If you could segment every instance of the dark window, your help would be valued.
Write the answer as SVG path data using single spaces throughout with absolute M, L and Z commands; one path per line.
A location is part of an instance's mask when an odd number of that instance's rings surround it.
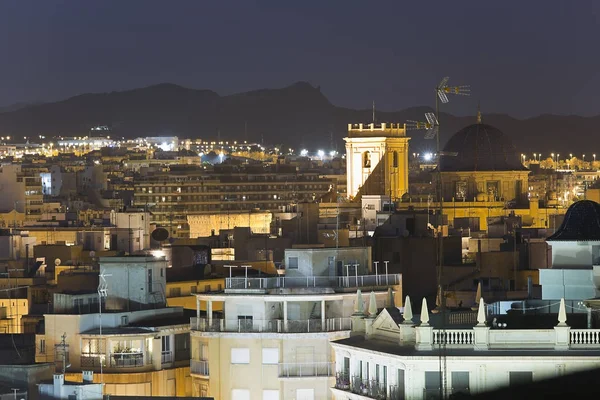
M 510 386 L 529 384 L 533 381 L 533 373 L 530 371 L 520 371 L 516 372 L 509 372 L 509 382 Z
M 398 153 L 399 152 L 395 151 L 393 153 L 393 168 L 398 168 Z
M 289 257 L 288 260 L 288 269 L 298 269 L 298 257 Z
M 469 372 L 467 371 L 464 372 L 462 371 L 451 372 L 452 386 L 452 393 L 455 394 L 460 393 L 469 394 Z

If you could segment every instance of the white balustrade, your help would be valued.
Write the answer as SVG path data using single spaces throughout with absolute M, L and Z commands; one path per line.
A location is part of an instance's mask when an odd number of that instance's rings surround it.
M 583 346 L 588 347 L 592 346 L 596 347 L 600 347 L 600 329 L 570 329 L 570 344 L 573 346 Z
M 433 345 L 445 344 L 444 343 L 448 346 L 472 346 L 474 342 L 474 334 L 473 330 L 469 329 L 459 330 L 450 330 L 433 330 Z

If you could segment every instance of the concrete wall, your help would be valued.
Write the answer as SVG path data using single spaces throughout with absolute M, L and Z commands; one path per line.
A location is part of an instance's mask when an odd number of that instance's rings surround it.
M 111 276 L 106 279 L 109 285 L 108 297 L 106 303 L 107 308 L 115 308 L 124 307 L 128 301 L 134 304 L 144 305 L 165 302 L 166 274 L 167 264 L 165 258 L 145 257 L 100 257 L 100 272 Z M 150 288 L 149 275 L 152 274 L 152 285 Z M 153 294 L 158 292 L 160 295 Z
M 321 276 L 325 277 L 346 276 L 346 264 L 359 264 L 358 269 L 358 275 L 365 275 L 372 270 L 371 251 L 370 247 L 353 247 L 349 248 L 295 249 L 285 249 L 284 262 L 286 266 L 286 277 Z M 298 257 L 298 269 L 289 269 L 289 257 Z M 337 265 L 340 260 L 342 263 L 342 272 L 339 271 Z M 351 267 L 350 275 L 354 274 L 354 269 Z M 378 272 L 383 274 L 383 268 Z
M 597 260 L 593 260 L 593 247 L 597 245 L 600 250 L 600 242 L 574 241 L 548 241 L 548 242 L 552 248 L 552 268 L 591 268 Z M 600 251 L 597 257 L 600 256 Z
M 568 269 L 543 269 L 539 271 L 539 280 L 542 287 L 542 299 L 555 300 L 562 298 L 569 300 L 585 300 L 599 297 L 600 293 L 595 286 L 593 279 L 593 270 L 589 269 L 584 270 Z

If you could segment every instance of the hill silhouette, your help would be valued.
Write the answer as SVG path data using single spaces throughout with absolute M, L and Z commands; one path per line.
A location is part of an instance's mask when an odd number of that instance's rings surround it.
M 342 151 L 348 123 L 359 122 L 369 123 L 372 119 L 372 109 L 356 110 L 332 105 L 320 89 L 305 82 L 298 82 L 285 88 L 256 90 L 222 97 L 213 91 L 192 89 L 167 83 L 126 91 L 79 95 L 62 101 L 22 106 L 15 109 L 0 110 L 0 133 L 17 137 L 44 135 L 48 137 L 86 135 L 92 127 L 99 125 L 109 126 L 113 135 L 128 138 L 158 135 L 172 135 L 210 140 L 244 140 L 301 147 L 330 149 L 332 145 Z M 486 123 L 495 126 L 512 138 L 519 151 L 526 153 L 537 152 L 592 153 L 599 141 L 592 136 L 600 121 L 600 117 L 542 115 L 527 119 L 517 119 L 505 114 L 490 114 L 483 117 Z M 426 107 L 414 107 L 395 112 L 376 112 L 376 120 L 386 122 L 403 122 L 407 120 L 422 120 L 424 112 L 431 110 Z M 474 123 L 475 117 L 460 117 L 442 113 L 442 142 L 446 141 L 450 135 L 465 126 Z M 433 150 L 435 143 L 423 140 L 421 132 L 410 132 L 412 152 Z

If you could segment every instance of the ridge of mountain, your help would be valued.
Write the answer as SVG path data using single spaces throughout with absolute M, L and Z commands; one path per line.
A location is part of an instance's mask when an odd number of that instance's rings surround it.
M 13 108 L 0 109 L 0 132 L 6 135 L 21 136 L 79 136 L 87 133 L 94 126 L 105 125 L 110 127 L 113 135 L 129 138 L 142 136 L 167 135 L 205 139 L 244 140 L 311 148 L 343 148 L 342 139 L 346 133 L 348 123 L 361 122 L 369 123 L 372 119 L 372 109 L 357 110 L 333 105 L 319 88 L 301 81 L 285 87 L 273 89 L 260 89 L 223 96 L 211 90 L 187 88 L 173 83 L 163 83 L 135 89 L 102 93 L 85 93 L 59 101 L 39 104 L 23 104 Z M 518 119 L 506 114 L 483 114 L 484 122 L 495 126 L 509 136 L 520 152 L 589 152 L 597 144 L 592 135 L 600 121 L 600 116 L 591 117 L 554 115 L 546 114 L 524 119 Z M 430 111 L 431 107 L 417 106 L 398 111 L 376 111 L 376 121 L 402 122 L 409 120 L 422 120 L 424 112 Z M 457 116 L 441 113 L 442 144 L 455 132 L 475 121 L 475 116 Z M 411 149 L 416 152 L 433 150 L 434 142 L 424 140 L 420 132 L 411 130 Z

